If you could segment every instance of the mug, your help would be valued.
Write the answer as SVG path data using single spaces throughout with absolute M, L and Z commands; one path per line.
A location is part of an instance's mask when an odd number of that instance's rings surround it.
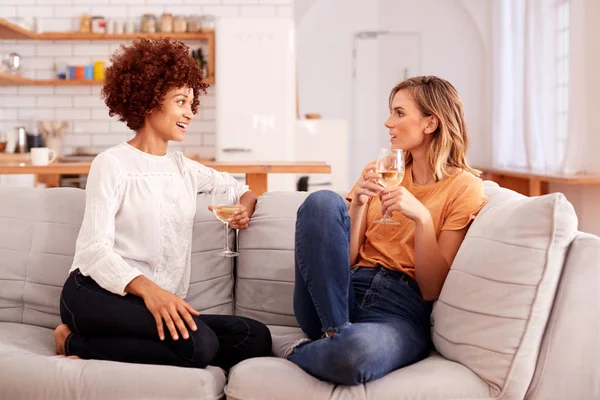
M 30 154 L 31 152 L 31 161 L 32 165 L 37 166 L 43 166 L 47 165 L 52 162 L 56 159 L 56 151 L 47 147 L 37 147 L 31 149 Z

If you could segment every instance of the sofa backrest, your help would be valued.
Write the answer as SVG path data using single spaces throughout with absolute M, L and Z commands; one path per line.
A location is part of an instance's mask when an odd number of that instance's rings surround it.
M 236 289 L 235 314 L 256 319 L 269 325 L 298 327 L 293 310 L 294 266 L 294 242 L 296 215 L 298 209 L 307 196 L 307 192 L 268 192 L 260 197 L 249 229 L 240 233 L 240 253 L 236 266 Z
M 557 293 L 541 347 L 535 374 L 526 397 L 527 400 L 599 399 L 600 399 L 600 365 L 598 361 L 600 354 L 600 237 L 580 232 L 571 245 L 560 281 Z
M 85 208 L 85 194 L 83 190 L 70 188 L 40 189 L 0 186 L 0 322 L 17 322 L 53 328 L 60 323 L 59 304 L 61 289 L 72 263 L 76 241 Z M 223 247 L 224 233 L 222 225 L 207 208 L 211 196 L 199 193 L 193 233 L 191 281 L 187 299 L 200 312 L 227 314 L 233 314 L 233 260 L 218 254 Z

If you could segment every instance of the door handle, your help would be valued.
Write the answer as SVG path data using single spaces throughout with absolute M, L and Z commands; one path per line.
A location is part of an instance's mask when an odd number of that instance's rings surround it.
M 250 152 L 253 150 L 249 148 L 225 148 L 221 150 L 224 152 L 230 153 L 241 152 Z

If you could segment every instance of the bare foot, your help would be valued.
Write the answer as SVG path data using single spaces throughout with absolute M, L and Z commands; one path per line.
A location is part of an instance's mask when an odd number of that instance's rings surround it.
M 56 353 L 60 356 L 66 356 L 65 351 L 65 343 L 66 339 L 71 332 L 70 328 L 65 324 L 61 324 L 54 330 L 55 348 Z

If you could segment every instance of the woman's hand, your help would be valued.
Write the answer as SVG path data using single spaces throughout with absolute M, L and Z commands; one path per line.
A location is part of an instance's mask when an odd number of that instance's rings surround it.
M 382 215 L 391 215 L 393 211 L 401 212 L 403 215 L 417 223 L 423 223 L 431 219 L 430 211 L 404 187 L 401 186 L 396 188 L 387 188 L 382 190 L 380 195 L 382 207 Z
M 179 336 L 178 331 L 184 339 L 189 339 L 189 334 L 187 328 L 188 327 L 193 331 L 197 331 L 197 327 L 191 315 L 197 316 L 201 314 L 187 303 L 187 302 L 175 295 L 155 285 L 155 286 L 146 290 L 142 296 L 146 306 L 155 318 L 157 328 L 160 340 L 165 340 L 164 327 L 165 324 L 174 340 L 178 340 Z
M 238 209 L 231 218 L 228 219 L 229 226 L 234 229 L 244 230 L 248 228 L 250 218 L 248 214 L 247 209 L 243 204 L 238 205 Z
M 370 199 L 379 195 L 382 191 L 383 187 L 376 182 L 380 178 L 380 174 L 375 173 L 375 166 L 371 167 L 367 167 L 363 176 L 361 180 L 357 184 L 354 193 L 354 198 L 352 202 L 359 206 L 364 206 Z

